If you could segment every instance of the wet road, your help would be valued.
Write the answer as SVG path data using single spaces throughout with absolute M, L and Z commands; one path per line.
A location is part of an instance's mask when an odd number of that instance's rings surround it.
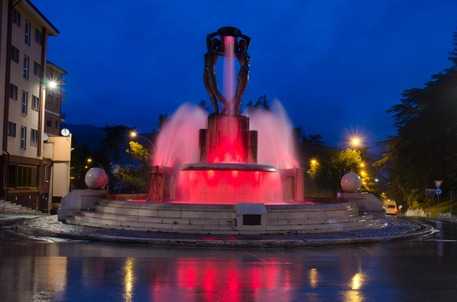
M 218 301 L 387 301 L 457 301 L 457 224 L 439 223 L 442 232 L 435 238 L 425 241 L 398 242 L 382 244 L 282 250 L 226 250 L 155 248 L 142 245 L 122 245 L 80 242 L 54 242 L 34 241 L 15 238 L 4 232 L 0 232 L 0 301 L 193 301 L 197 302 Z

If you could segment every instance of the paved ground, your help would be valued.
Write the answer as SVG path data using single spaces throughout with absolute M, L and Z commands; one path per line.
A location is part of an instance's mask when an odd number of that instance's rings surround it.
M 245 301 L 249 302 L 330 301 L 454 301 L 457 294 L 457 224 L 437 221 L 427 221 L 442 232 L 426 240 L 391 241 L 377 244 L 345 245 L 288 249 L 267 249 L 249 248 L 245 249 L 162 247 L 140 244 L 123 244 L 42 238 L 38 241 L 15 236 L 9 232 L 0 231 L 0 290 L 2 302 L 19 301 L 84 301 L 178 301 L 182 302 Z

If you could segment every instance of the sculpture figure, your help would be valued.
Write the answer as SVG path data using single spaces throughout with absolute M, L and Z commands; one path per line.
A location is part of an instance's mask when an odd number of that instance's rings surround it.
M 247 35 L 242 34 L 240 30 L 234 27 L 222 27 L 216 32 L 211 33 L 207 35 L 207 51 L 205 55 L 204 82 L 206 88 L 209 94 L 215 114 L 219 114 L 219 103 L 222 104 L 222 114 L 228 114 L 230 106 L 229 106 L 228 102 L 232 101 L 234 104 L 234 114 L 238 115 L 240 112 L 241 99 L 248 82 L 249 74 L 249 67 L 250 59 L 248 53 L 248 48 L 250 43 L 250 39 Z M 239 60 L 240 67 L 237 79 L 237 85 L 235 94 L 233 100 L 227 100 L 219 90 L 217 86 L 215 67 L 219 56 L 224 56 L 225 52 L 224 37 L 229 36 L 233 37 L 235 42 L 234 49 L 235 57 Z

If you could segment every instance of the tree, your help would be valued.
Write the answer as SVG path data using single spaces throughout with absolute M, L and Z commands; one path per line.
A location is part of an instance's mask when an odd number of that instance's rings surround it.
M 92 159 L 92 153 L 87 146 L 83 144 L 79 144 L 77 139 L 73 137 L 73 144 L 74 148 L 72 152 L 71 161 L 71 169 L 70 174 L 71 178 L 71 185 L 72 189 L 81 189 L 86 188 L 84 177 L 89 167 L 87 161 L 88 157 Z
M 127 152 L 130 156 L 132 160 L 129 164 L 125 164 L 119 167 L 115 173 L 113 173 L 116 180 L 117 180 L 122 192 L 136 193 L 140 192 L 141 193 L 147 192 L 149 184 L 150 172 L 150 167 L 149 162 L 150 154 L 147 148 L 141 144 L 134 141 L 129 141 L 129 147 Z
M 258 97 L 256 101 L 249 101 L 246 105 L 246 107 L 248 111 L 258 109 L 262 109 L 268 111 L 270 111 L 271 110 L 270 103 L 267 96 L 265 95 Z
M 443 180 L 443 189 L 448 191 L 457 190 L 457 32 L 454 36 L 455 46 L 449 58 L 452 63 L 451 67 L 433 76 L 429 82 L 422 88 L 406 89 L 399 104 L 395 105 L 388 111 L 394 117 L 397 134 L 387 142 L 388 150 L 380 162 L 388 171 L 390 176 L 391 194 L 403 203 L 411 202 L 410 194 L 414 194 L 417 198 L 423 200 L 425 189 L 433 186 L 433 180 Z
M 329 150 L 323 159 L 319 159 L 319 168 L 315 176 L 316 182 L 321 189 L 331 191 L 335 193 L 340 190 L 340 181 L 343 175 L 351 171 L 358 173 L 359 168 L 363 160 L 362 161 L 361 151 L 353 149 L 346 149 L 342 150 Z
M 109 166 L 113 163 L 121 161 L 125 158 L 125 151 L 127 147 L 129 137 L 129 133 L 132 128 L 124 125 L 116 125 L 114 126 L 106 126 L 104 129 L 105 135 L 102 144 L 101 153 L 104 155 L 102 165 L 106 168 L 104 169 L 109 169 Z

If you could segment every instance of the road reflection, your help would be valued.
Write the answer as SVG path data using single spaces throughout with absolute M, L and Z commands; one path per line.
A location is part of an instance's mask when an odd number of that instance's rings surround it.
M 432 293 L 442 300 L 456 295 L 457 272 L 457 245 L 452 242 L 418 241 L 384 244 L 284 250 L 223 250 L 156 248 L 144 245 L 123 245 L 87 243 L 45 243 L 18 241 L 0 241 L 0 301 L 188 301 L 192 302 L 223 301 L 231 302 L 246 301 L 340 301 L 353 302 L 386 300 L 391 301 L 411 301 L 429 298 L 428 293 Z
M 124 269 L 124 301 L 129 302 L 133 301 L 133 293 L 135 278 L 135 259 L 131 257 L 129 257 L 125 260 Z

